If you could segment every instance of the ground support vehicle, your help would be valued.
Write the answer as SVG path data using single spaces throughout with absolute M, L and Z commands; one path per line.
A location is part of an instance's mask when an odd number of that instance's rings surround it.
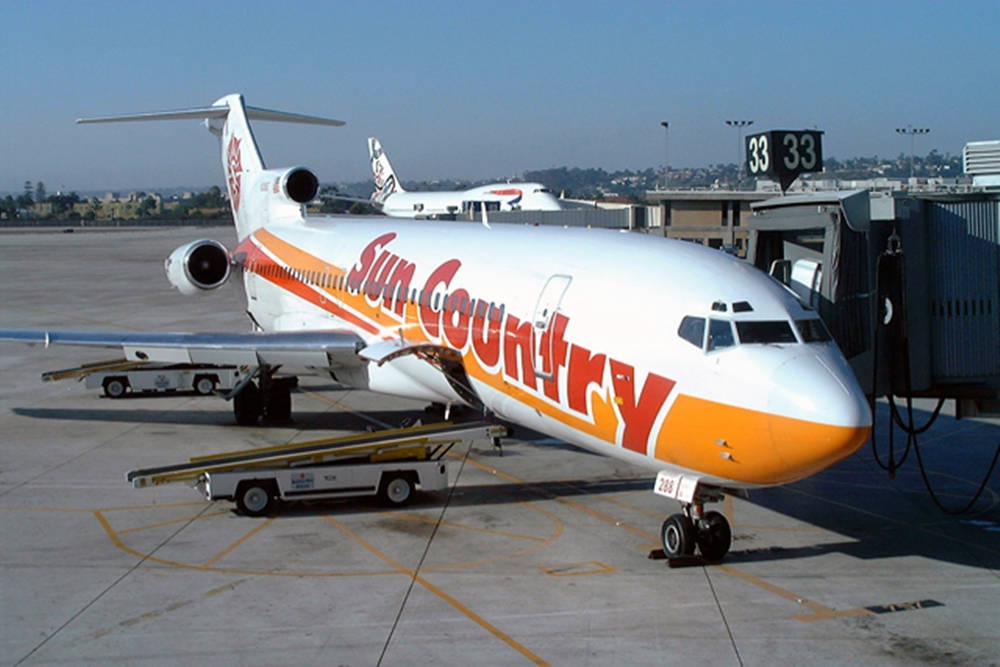
M 243 375 L 238 367 L 198 364 L 167 364 L 125 361 L 121 359 L 87 364 L 75 368 L 48 372 L 42 374 L 42 379 L 48 381 L 74 378 L 85 381 L 86 388 L 102 388 L 106 397 L 121 398 L 129 392 L 192 391 L 202 395 L 209 395 L 217 391 L 227 391 L 233 388 Z
M 302 443 L 193 458 L 182 464 L 129 471 L 125 478 L 136 488 L 183 481 L 195 482 L 208 500 L 234 500 L 241 513 L 252 517 L 270 513 L 278 501 L 309 500 L 361 496 L 376 496 L 387 505 L 400 506 L 409 502 L 416 491 L 442 490 L 448 486 L 447 465 L 443 457 L 455 444 L 480 439 L 495 441 L 506 434 L 506 427 L 484 422 L 456 424 L 445 422 Z

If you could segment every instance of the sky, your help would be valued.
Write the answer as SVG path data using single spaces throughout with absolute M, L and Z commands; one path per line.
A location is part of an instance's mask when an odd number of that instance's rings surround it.
M 75 118 L 207 105 L 228 93 L 242 92 L 250 105 L 342 119 L 348 124 L 339 128 L 257 122 L 253 128 L 268 167 L 309 166 L 323 182 L 368 180 L 367 136 L 378 135 L 401 180 L 516 178 L 526 170 L 561 166 L 615 169 L 675 168 L 734 162 L 742 156 L 738 132 L 724 120 L 754 120 L 753 130 L 818 128 L 824 131 L 824 154 L 838 158 L 909 153 L 911 141 L 894 130 L 909 125 L 932 130 L 914 139 L 916 152 L 959 155 L 966 141 L 1000 138 L 1000 0 L 935 1 L 661 2 L 423 1 L 340 2 L 0 0 L 0 192 L 21 192 L 26 180 L 45 182 L 47 191 L 123 190 L 223 184 L 217 141 L 193 120 L 76 126 Z

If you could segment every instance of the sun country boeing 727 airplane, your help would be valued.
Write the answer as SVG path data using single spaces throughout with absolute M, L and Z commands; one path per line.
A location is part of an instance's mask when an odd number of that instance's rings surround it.
M 403 189 L 378 139 L 371 136 L 368 140 L 370 162 L 376 190 L 372 194 L 371 199 L 387 216 L 412 218 L 453 217 L 457 214 L 474 214 L 486 211 L 534 210 L 558 210 L 562 208 L 558 199 L 541 183 L 515 182 L 489 184 L 461 191 L 407 191 Z
M 340 122 L 246 106 L 236 93 L 202 108 L 93 119 L 85 122 L 163 119 L 202 119 L 220 139 L 222 162 L 239 240 L 231 250 L 210 239 L 179 246 L 165 262 L 169 281 L 185 295 L 215 289 L 230 279 L 242 281 L 252 333 L 161 333 L 0 330 L 0 340 L 121 348 L 129 360 L 237 364 L 257 369 L 233 400 L 238 422 L 255 423 L 263 411 L 288 411 L 288 386 L 271 378 L 277 366 L 322 370 L 348 386 L 450 405 L 464 405 L 579 446 L 659 472 L 653 491 L 680 501 L 683 511 L 667 518 L 661 532 L 667 556 L 692 555 L 697 547 L 708 560 L 721 559 L 730 546 L 731 528 L 721 513 L 703 509 L 729 492 L 791 482 L 815 473 L 853 453 L 869 435 L 872 414 L 850 368 L 818 317 L 774 279 L 727 254 L 685 242 L 618 231 L 358 217 L 306 217 L 304 206 L 316 194 L 318 179 L 306 168 L 265 169 L 248 119 L 336 125 Z

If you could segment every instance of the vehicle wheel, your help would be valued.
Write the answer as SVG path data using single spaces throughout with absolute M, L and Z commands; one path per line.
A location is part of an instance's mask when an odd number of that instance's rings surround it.
M 112 377 L 110 378 L 106 378 L 103 383 L 103 388 L 105 395 L 111 398 L 121 398 L 126 392 L 128 385 L 127 379 L 119 377 Z
M 667 518 L 662 525 L 661 535 L 664 553 L 669 558 L 675 558 L 693 555 L 696 543 L 695 529 L 690 519 L 682 514 L 674 514 Z
M 201 375 L 196 378 L 193 385 L 195 392 L 203 396 L 210 395 L 214 392 L 216 384 L 215 378 L 211 376 Z
M 696 538 L 698 547 L 703 557 L 709 561 L 720 561 L 729 550 L 731 543 L 731 528 L 726 518 L 718 512 L 712 511 L 705 514 L 703 518 L 699 523 Z
M 413 490 L 413 486 L 409 478 L 402 474 L 394 474 L 383 481 L 380 491 L 380 497 L 385 504 L 396 506 L 402 506 L 409 502 L 411 498 Z
M 256 384 L 251 381 L 233 398 L 233 403 L 234 415 L 237 423 L 244 426 L 255 425 L 258 421 L 261 415 L 261 400 L 260 391 Z
M 276 494 L 273 480 L 253 480 L 241 482 L 236 492 L 236 504 L 239 511 L 244 515 L 257 517 L 266 514 L 272 506 Z

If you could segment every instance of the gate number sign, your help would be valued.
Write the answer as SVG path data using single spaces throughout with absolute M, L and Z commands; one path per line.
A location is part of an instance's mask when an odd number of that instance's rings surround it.
M 822 132 L 817 130 L 773 130 L 746 137 L 746 160 L 749 173 L 753 176 L 769 176 L 779 180 L 783 193 L 800 173 L 822 172 Z

